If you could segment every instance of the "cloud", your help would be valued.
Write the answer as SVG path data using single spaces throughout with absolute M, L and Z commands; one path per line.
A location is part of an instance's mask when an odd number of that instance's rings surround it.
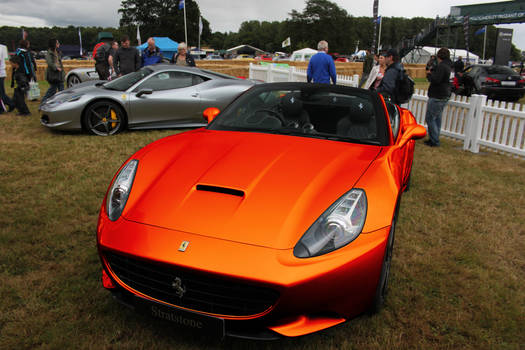
M 120 17 L 117 11 L 120 7 L 120 0 L 95 0 L 81 1 L 59 0 L 38 1 L 28 0 L 2 0 L 2 14 L 0 18 L 1 23 L 6 25 L 23 26 L 66 26 L 70 25 L 81 26 L 90 26 L 117 27 Z

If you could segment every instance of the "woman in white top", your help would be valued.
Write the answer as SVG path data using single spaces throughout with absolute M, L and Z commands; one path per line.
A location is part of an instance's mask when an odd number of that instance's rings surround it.
M 378 64 L 373 67 L 367 80 L 364 86 L 365 89 L 375 90 L 379 85 L 381 83 L 381 79 L 383 78 L 386 67 L 385 56 L 381 55 L 379 55 L 377 60 Z

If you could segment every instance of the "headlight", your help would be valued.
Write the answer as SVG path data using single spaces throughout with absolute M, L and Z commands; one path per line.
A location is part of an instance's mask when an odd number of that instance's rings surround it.
M 344 246 L 356 239 L 361 232 L 365 222 L 367 210 L 367 199 L 364 190 L 360 189 L 352 189 L 340 198 L 325 211 L 312 225 L 301 238 L 294 248 L 294 256 L 301 258 L 307 258 L 322 255 L 328 253 Z
M 67 94 L 63 94 L 61 95 L 55 95 L 45 102 L 45 104 L 50 106 L 54 106 L 62 104 L 66 102 L 74 102 L 79 100 L 83 95 L 84 94 L 75 94 L 71 95 Z
M 117 176 L 109 191 L 106 203 L 106 210 L 107 214 L 112 221 L 118 220 L 126 204 L 133 182 L 138 164 L 138 160 L 131 160 L 123 167 Z

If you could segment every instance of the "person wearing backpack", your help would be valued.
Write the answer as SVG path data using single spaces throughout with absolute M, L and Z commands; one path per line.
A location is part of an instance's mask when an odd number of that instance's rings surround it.
M 95 46 L 93 52 L 93 58 L 95 61 L 95 68 L 99 76 L 99 80 L 108 80 L 110 74 L 109 69 L 109 62 L 108 60 L 110 52 L 111 47 L 110 45 L 111 39 L 103 38 L 102 41 Z
M 396 97 L 396 86 L 401 78 L 404 70 L 403 67 L 399 61 L 399 55 L 395 49 L 389 49 L 384 55 L 387 68 L 386 69 L 383 77 L 379 85 L 376 90 L 377 92 L 382 94 L 386 98 L 392 99 L 393 103 L 399 104 Z
M 450 97 L 451 93 L 450 75 L 452 68 L 452 63 L 450 59 L 450 51 L 446 48 L 439 48 L 437 55 L 438 64 L 434 69 L 427 73 L 427 79 L 429 80 L 430 84 L 428 91 L 428 101 L 425 119 L 428 129 L 429 139 L 424 142 L 427 146 L 434 147 L 438 147 L 440 144 L 439 140 L 441 125 L 442 112 Z

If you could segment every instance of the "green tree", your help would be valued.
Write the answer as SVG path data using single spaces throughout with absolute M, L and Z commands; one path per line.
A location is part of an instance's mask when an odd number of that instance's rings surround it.
M 179 9 L 179 0 L 123 0 L 118 11 L 121 15 L 120 25 L 125 32 L 133 38 L 136 31 L 136 26 L 140 24 L 141 37 L 145 39 L 151 36 L 167 36 L 178 42 L 185 41 L 184 18 L 183 9 Z M 198 4 L 195 1 L 185 0 L 187 32 L 189 45 L 196 46 L 198 42 L 199 30 L 199 18 L 201 14 Z M 203 42 L 211 38 L 211 33 L 209 22 L 204 18 L 202 18 L 203 28 L 201 39 Z

